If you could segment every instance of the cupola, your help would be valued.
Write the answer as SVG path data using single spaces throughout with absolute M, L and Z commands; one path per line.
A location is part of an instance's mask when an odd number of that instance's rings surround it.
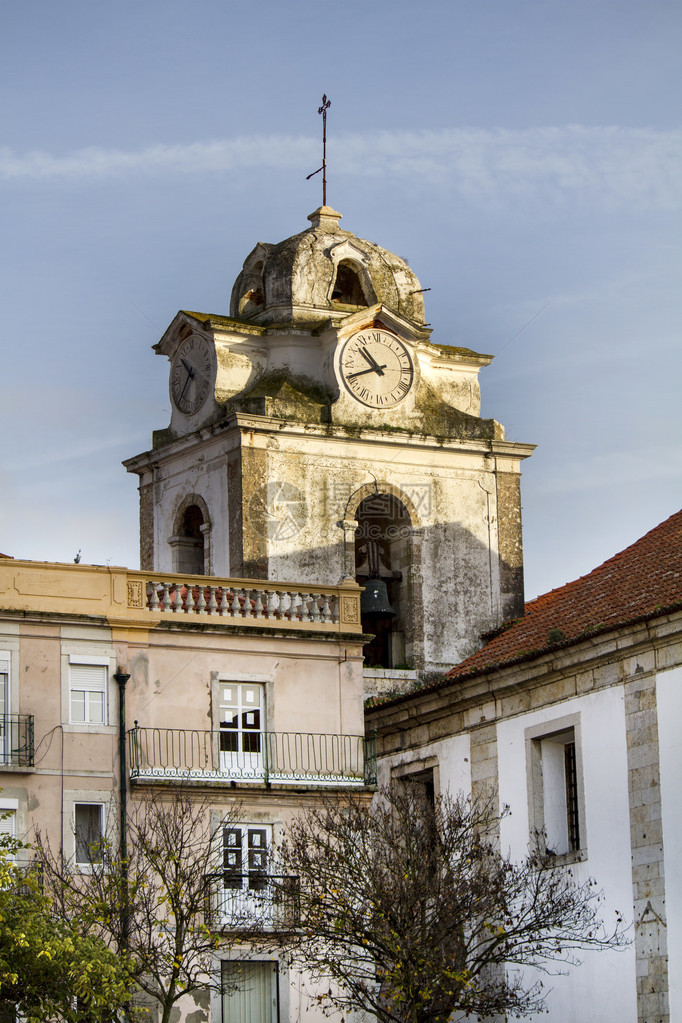
M 326 320 L 340 320 L 352 312 L 379 303 L 418 326 L 425 323 L 423 296 L 419 280 L 404 260 L 380 246 L 340 229 L 341 214 L 327 206 L 321 206 L 308 217 L 311 227 L 277 244 L 259 242 L 246 259 L 232 290 L 230 316 L 235 319 L 262 325 L 309 325 Z

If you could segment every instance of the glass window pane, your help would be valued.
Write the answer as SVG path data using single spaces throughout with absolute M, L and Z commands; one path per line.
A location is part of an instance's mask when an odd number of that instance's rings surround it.
M 90 864 L 102 862 L 103 855 L 102 842 L 102 804 L 76 804 L 74 812 L 75 822 L 75 834 L 76 862 L 80 864 Z
M 85 722 L 85 693 L 81 691 L 72 691 L 71 696 L 71 721 L 77 723 Z

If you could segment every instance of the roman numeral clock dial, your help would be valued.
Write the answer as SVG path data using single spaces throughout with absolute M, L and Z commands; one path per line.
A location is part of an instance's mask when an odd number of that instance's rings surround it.
M 371 408 L 391 408 L 403 400 L 412 387 L 414 375 L 412 359 L 407 349 L 397 337 L 385 330 L 371 329 L 354 334 L 346 342 L 340 354 L 340 374 L 347 389 L 356 400 Z
M 203 338 L 194 335 L 184 342 L 174 357 L 171 370 L 171 396 L 178 410 L 187 415 L 192 415 L 202 406 L 208 394 L 212 380 L 212 360 L 209 346 Z

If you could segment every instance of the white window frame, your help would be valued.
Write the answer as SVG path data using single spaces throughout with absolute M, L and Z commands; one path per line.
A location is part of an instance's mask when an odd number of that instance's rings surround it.
M 111 658 L 97 655 L 68 654 L 68 687 L 69 723 L 77 727 L 90 728 L 101 728 L 108 726 L 108 694 L 111 669 Z M 90 720 L 88 712 L 89 702 L 88 693 L 102 694 L 102 720 Z M 74 675 L 78 674 L 77 668 L 103 668 L 101 682 L 89 681 L 82 679 L 74 679 Z M 74 705 L 73 696 L 75 692 L 84 694 L 84 720 L 78 720 L 74 718 Z M 72 668 L 76 669 L 75 673 Z
M 0 714 L 0 766 L 9 762 L 11 728 L 8 731 L 6 718 L 11 714 L 12 701 L 11 686 L 11 655 L 9 651 L 0 650 L 0 689 L 2 693 L 2 700 L 3 708 Z
M 66 790 L 64 794 L 63 835 L 64 856 L 75 865 L 81 873 L 86 873 L 92 868 L 87 864 L 76 863 L 75 808 L 77 804 L 85 804 L 98 805 L 102 806 L 102 835 L 108 841 L 112 842 L 116 840 L 117 822 L 117 816 L 113 811 L 113 791 L 105 789 Z
M 100 837 L 103 844 L 106 833 L 106 821 L 105 806 L 103 802 L 95 800 L 74 800 L 73 807 L 74 864 L 82 871 L 91 870 L 93 865 L 101 863 L 101 859 L 93 860 L 92 859 L 82 860 L 78 858 L 78 848 L 77 813 L 78 807 L 96 807 L 99 809 L 100 825 L 99 829 Z
M 267 684 L 261 679 L 219 679 L 216 685 L 216 706 L 218 754 L 218 763 L 220 772 L 240 780 L 262 781 L 264 776 L 264 745 L 266 741 L 265 734 L 267 730 Z M 238 699 L 232 702 L 238 715 L 237 728 L 227 728 L 224 719 L 228 703 L 224 694 L 227 687 L 234 687 L 239 695 Z M 256 689 L 260 695 L 259 704 L 250 705 L 242 699 L 242 693 L 249 689 Z M 223 749 L 223 738 L 227 742 L 227 736 L 235 740 L 236 750 Z M 248 718 L 249 713 L 257 713 L 259 718 L 257 727 L 250 728 Z
M 525 729 L 529 819 L 532 839 L 541 855 L 548 855 L 558 864 L 581 861 L 587 859 L 587 841 L 580 715 L 575 713 Z M 572 794 L 568 791 L 564 768 L 566 749 L 570 744 L 574 746 L 573 778 L 574 790 Z M 574 826 L 577 831 L 577 844 L 571 841 L 569 816 L 575 816 Z
M 217 912 L 219 921 L 227 927 L 245 919 L 259 919 L 265 926 L 273 921 L 275 908 L 267 878 L 271 872 L 272 824 L 251 822 L 226 822 L 220 828 L 220 872 L 217 890 Z M 238 843 L 228 841 L 237 833 L 240 837 Z
M 220 1004 L 220 1015 L 216 1014 L 213 1018 L 220 1019 L 222 1023 L 254 1023 L 253 1015 L 247 1012 L 247 1006 L 241 1006 L 243 1011 L 239 1012 L 239 1006 L 234 1005 L 234 1009 L 230 1011 L 230 1000 L 234 1000 L 237 993 L 233 989 L 222 990 L 229 981 L 226 977 L 227 971 L 226 966 L 236 963 L 243 964 L 245 972 L 256 966 L 267 968 L 262 971 L 264 975 L 264 989 L 269 980 L 269 992 L 263 991 L 263 998 L 268 1001 L 270 1010 L 267 1014 L 259 1012 L 256 1023 L 279 1023 L 280 1018 L 288 1019 L 288 1011 L 283 1015 L 283 1007 L 280 1003 L 280 990 L 285 991 L 287 985 L 280 983 L 280 964 L 277 959 L 267 960 L 249 958 L 236 960 L 221 960 L 219 964 L 221 985 Z
M 8 836 L 15 839 L 17 838 L 17 821 L 19 804 L 18 799 L 0 797 L 0 815 L 5 815 L 0 821 L 0 834 Z M 11 854 L 7 858 L 13 862 L 16 860 L 16 854 Z

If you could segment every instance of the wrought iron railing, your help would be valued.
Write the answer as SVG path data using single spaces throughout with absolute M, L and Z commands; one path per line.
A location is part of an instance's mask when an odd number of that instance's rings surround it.
M 242 931 L 265 930 L 286 930 L 298 925 L 300 918 L 300 894 L 299 878 L 294 876 L 274 875 L 255 871 L 246 874 L 223 871 L 209 876 L 210 926 L 215 929 Z
M 34 766 L 34 715 L 5 714 L 0 716 L 0 766 L 7 766 L 30 767 Z
M 372 786 L 376 785 L 376 745 L 374 740 L 363 736 L 286 732 L 249 733 L 247 749 L 226 749 L 226 732 L 220 731 L 139 727 L 137 723 L 128 733 L 129 760 L 131 777 L 141 779 L 200 779 L 299 785 L 341 785 Z

